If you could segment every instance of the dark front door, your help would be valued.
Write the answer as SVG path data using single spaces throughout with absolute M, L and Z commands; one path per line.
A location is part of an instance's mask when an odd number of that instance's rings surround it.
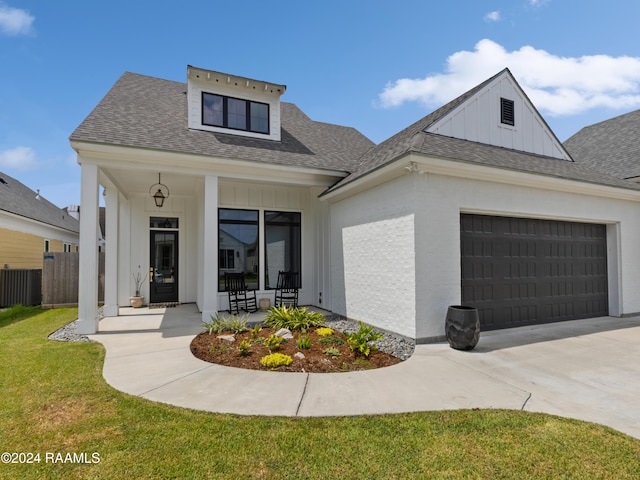
M 151 230 L 150 235 L 150 303 L 157 303 L 178 302 L 178 231 L 157 231 Z
M 572 222 L 462 214 L 461 219 L 462 304 L 478 307 L 482 330 L 488 330 L 608 315 L 608 290 L 606 226 Z

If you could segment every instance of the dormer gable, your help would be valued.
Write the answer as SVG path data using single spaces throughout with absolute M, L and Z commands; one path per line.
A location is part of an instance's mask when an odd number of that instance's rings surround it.
M 505 69 L 479 86 L 475 92 L 440 117 L 426 128 L 425 132 L 437 134 L 564 160 L 572 161 L 571 157 L 522 89 L 508 69 Z
M 201 130 L 277 141 L 281 141 L 280 108 L 280 96 L 286 91 L 286 86 L 189 66 L 187 73 L 188 124 L 189 129 Z

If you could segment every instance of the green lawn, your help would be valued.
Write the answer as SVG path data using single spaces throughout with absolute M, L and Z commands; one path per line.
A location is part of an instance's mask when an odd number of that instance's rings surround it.
M 40 453 L 40 464 L 0 464 L 0 478 L 104 478 L 133 479 L 146 478 L 311 479 L 315 478 L 380 479 L 472 478 L 485 479 L 595 478 L 602 479 L 640 478 L 640 441 L 601 426 L 541 414 L 507 411 L 455 411 L 392 415 L 333 418 L 290 418 L 246 417 L 199 412 L 159 404 L 118 392 L 106 384 L 100 375 L 105 351 L 100 344 L 77 344 L 49 341 L 46 335 L 77 317 L 76 309 L 28 310 L 19 311 L 17 318 L 8 318 L 11 311 L 0 312 L 0 452 Z M 52 463 L 48 454 L 85 455 L 89 461 L 99 457 L 99 463 Z

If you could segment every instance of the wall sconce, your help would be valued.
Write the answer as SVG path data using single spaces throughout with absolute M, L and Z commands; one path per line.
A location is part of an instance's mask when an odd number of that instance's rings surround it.
M 165 199 L 169 197 L 170 192 L 167 186 L 161 183 L 161 175 L 159 172 L 158 177 L 158 182 L 150 187 L 149 194 L 154 200 L 156 207 L 161 208 L 163 207 Z

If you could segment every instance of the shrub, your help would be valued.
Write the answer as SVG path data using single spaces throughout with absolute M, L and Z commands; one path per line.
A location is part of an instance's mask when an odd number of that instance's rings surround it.
M 291 356 L 286 355 L 279 353 L 272 353 L 261 358 L 260 363 L 265 367 L 270 369 L 274 369 L 284 365 L 287 366 L 291 364 L 293 360 Z
M 290 330 L 307 330 L 311 327 L 316 327 L 322 325 L 325 321 L 325 317 L 321 313 L 310 311 L 305 307 L 300 308 L 283 306 L 277 307 L 273 307 L 269 309 L 269 313 L 265 319 L 266 324 L 276 330 L 282 328 L 286 328 Z
M 272 334 L 264 340 L 264 345 L 272 352 L 278 349 L 284 340 L 284 338 L 276 335 Z
M 245 356 L 249 355 L 250 352 L 251 342 L 246 340 L 244 340 L 239 344 L 238 349 L 241 356 Z
M 329 336 L 325 337 L 319 339 L 318 343 L 322 345 L 342 345 L 346 342 L 342 338 L 334 335 Z
M 262 326 L 258 324 L 259 325 L 255 325 L 255 327 L 250 330 L 251 335 L 254 340 L 258 338 L 260 331 L 261 333 L 262 327 Z
M 247 325 L 248 313 L 240 317 L 233 315 L 230 318 L 211 315 L 211 322 L 202 321 L 202 325 L 210 334 L 214 333 L 221 333 L 225 331 L 230 331 L 237 334 L 247 330 Z
M 316 331 L 317 334 L 323 337 L 329 336 L 333 334 L 333 329 L 326 327 L 320 327 L 322 328 L 317 328 Z
M 358 353 L 368 357 L 371 351 L 378 348 L 374 345 L 370 345 L 369 342 L 382 339 L 383 335 L 378 332 L 374 332 L 374 326 L 368 326 L 363 322 L 359 322 L 360 327 L 358 331 L 347 335 L 347 341 L 350 349 L 358 354 Z
M 303 349 L 310 349 L 311 347 L 311 339 L 309 335 L 308 334 L 303 336 L 303 335 L 299 336 L 297 340 L 297 344 L 298 348 Z
M 337 357 L 341 355 L 340 351 L 337 348 L 333 347 L 329 347 L 323 350 L 323 352 L 324 354 L 329 355 L 335 357 Z

